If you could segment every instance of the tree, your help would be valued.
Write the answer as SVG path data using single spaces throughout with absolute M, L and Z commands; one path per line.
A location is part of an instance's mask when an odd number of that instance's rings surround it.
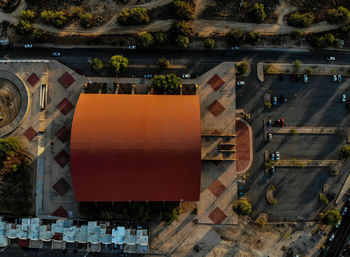
M 152 34 L 147 32 L 142 32 L 140 33 L 139 33 L 137 41 L 140 46 L 144 48 L 149 48 L 153 46 L 154 44 L 154 40 Z
M 350 156 L 350 146 L 348 145 L 344 145 L 340 150 L 340 158 L 343 159 L 348 159 Z
M 166 44 L 168 39 L 167 34 L 162 32 L 156 32 L 153 37 L 155 42 L 155 44 L 160 46 Z
M 186 1 L 179 0 L 175 0 L 171 3 L 173 3 L 173 7 L 178 18 L 182 20 L 189 20 L 194 18 L 195 10 L 195 8 L 194 3 Z
M 261 42 L 261 38 L 262 36 L 260 32 L 251 32 L 247 34 L 246 39 L 247 42 L 253 45 L 256 45 L 260 43 Z
M 233 209 L 238 215 L 242 216 L 246 216 L 250 214 L 252 210 L 251 204 L 246 200 L 244 199 L 238 199 L 233 205 Z
M 321 215 L 321 219 L 324 224 L 329 225 L 336 225 L 338 221 L 342 220 L 341 219 L 341 216 L 338 210 L 334 208 L 335 209 L 328 210 L 325 214 Z
M 47 10 L 43 11 L 40 13 L 40 17 L 44 23 L 50 23 L 52 20 L 54 15 L 52 11 L 45 11 Z
M 336 9 L 329 9 L 327 12 L 327 18 L 326 16 L 327 22 L 328 22 L 332 24 L 337 23 L 341 23 L 347 21 L 350 17 L 350 11 L 346 8 L 342 6 L 340 6 Z
M 123 26 L 138 25 L 145 24 L 149 23 L 150 20 L 148 12 L 146 8 L 143 8 L 137 7 L 135 8 L 134 8 L 130 11 L 126 9 L 123 9 L 119 14 L 117 18 L 117 22 L 121 25 Z
M 249 13 L 249 14 L 253 21 L 257 22 L 255 23 L 260 23 L 264 22 L 266 18 L 266 14 L 264 9 L 264 5 L 261 3 L 256 3 L 250 8 Z
M 85 13 L 81 15 L 80 16 L 80 25 L 86 28 L 91 28 L 93 24 L 93 16 L 89 13 Z
M 171 32 L 176 36 L 180 35 L 188 37 L 192 35 L 192 29 L 188 22 L 183 21 L 179 21 L 179 22 L 174 23 L 171 29 Z
M 61 11 L 58 11 L 54 12 L 54 13 L 52 22 L 55 27 L 60 28 L 64 27 L 65 26 L 67 22 L 67 18 L 65 12 Z
M 175 41 L 176 45 L 180 48 L 187 48 L 189 44 L 189 38 L 185 36 L 181 35 L 178 35 Z
M 161 68 L 164 69 L 168 69 L 170 66 L 170 61 L 164 57 L 162 57 L 158 59 L 158 63 Z
M 301 14 L 297 12 L 296 13 L 290 14 L 287 20 L 288 25 L 295 27 L 310 27 L 314 20 L 314 14 L 312 13 L 307 13 Z
M 214 48 L 215 46 L 215 40 L 211 38 L 207 38 L 206 40 L 205 38 L 204 44 L 206 48 Z
M 232 46 L 238 46 L 244 43 L 245 39 L 245 35 L 244 34 L 240 29 L 234 28 L 228 33 L 227 38 L 228 44 L 230 44 Z
M 19 21 L 16 25 L 16 29 L 19 34 L 28 34 L 32 32 L 33 30 L 32 26 L 28 20 L 19 20 Z
M 102 61 L 98 58 L 94 58 L 91 62 L 91 66 L 92 70 L 96 72 L 100 71 L 103 67 L 103 65 Z
M 154 76 L 152 81 L 152 85 L 156 88 L 169 93 L 176 93 L 180 86 L 180 83 L 181 79 L 174 74 L 171 74 L 167 75 L 156 75 Z
M 329 202 L 325 194 L 321 193 L 320 192 L 319 199 L 320 203 L 328 205 Z
M 302 65 L 302 62 L 299 60 L 295 60 L 293 63 L 293 68 L 296 70 L 294 71 L 299 71 Z
M 116 73 L 118 73 L 126 69 L 129 63 L 128 59 L 126 58 L 122 55 L 114 55 L 116 56 L 112 56 L 109 63 L 110 68 Z
M 235 65 L 236 71 L 241 74 L 247 74 L 249 70 L 249 63 L 248 61 L 244 59 L 244 61 L 243 59 L 240 63 L 236 64 Z
M 278 71 L 277 67 L 272 64 L 266 64 L 268 65 L 264 66 L 264 73 L 269 74 L 277 74 L 278 72 Z
M 24 20 L 33 21 L 35 17 L 35 12 L 31 10 L 22 10 L 20 14 L 20 19 Z
M 161 214 L 161 219 L 167 223 L 167 224 L 171 224 L 174 221 L 180 216 L 183 211 L 181 208 L 177 207 L 167 211 L 162 211 Z

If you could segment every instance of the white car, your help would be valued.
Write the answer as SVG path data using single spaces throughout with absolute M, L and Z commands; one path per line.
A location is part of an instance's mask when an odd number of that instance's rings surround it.
M 308 81 L 308 77 L 305 73 L 304 75 L 304 82 L 307 83 Z
M 272 134 L 270 132 L 268 135 L 268 141 L 271 141 L 272 139 Z
M 329 61 L 334 61 L 337 59 L 335 57 L 331 56 L 326 58 L 328 62 Z
M 130 45 L 129 44 L 128 49 L 134 49 L 132 50 L 136 49 L 136 45 Z
M 332 241 L 334 240 L 335 236 L 335 234 L 332 234 L 329 239 L 329 241 L 333 242 Z
M 184 79 L 189 79 L 191 77 L 190 74 L 183 74 L 182 77 Z
M 59 52 L 53 52 L 52 55 L 54 57 L 58 57 L 62 54 Z
M 26 44 L 25 43 L 24 48 L 32 48 L 32 44 Z
M 346 102 L 346 95 L 344 94 L 342 94 L 341 99 L 342 102 Z
M 341 223 L 341 220 L 339 220 L 335 226 L 337 228 L 339 228 Z
M 238 46 L 235 46 L 231 47 L 231 50 L 239 50 L 241 48 Z
M 348 209 L 346 208 L 348 207 L 344 207 L 344 208 L 341 214 L 343 216 L 346 214 Z
M 276 159 L 277 161 L 280 160 L 280 154 L 277 150 L 276 155 Z
M 237 81 L 236 85 L 239 86 L 244 86 L 245 85 L 245 81 Z
M 337 82 L 338 77 L 336 76 L 338 75 L 333 75 L 333 82 Z

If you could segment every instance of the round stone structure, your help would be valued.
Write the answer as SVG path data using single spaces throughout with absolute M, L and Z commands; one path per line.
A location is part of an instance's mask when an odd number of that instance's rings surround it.
M 29 93 L 27 88 L 25 84 L 22 79 L 12 72 L 5 70 L 0 70 L 0 137 L 6 136 L 13 131 L 22 123 L 28 112 L 30 103 Z

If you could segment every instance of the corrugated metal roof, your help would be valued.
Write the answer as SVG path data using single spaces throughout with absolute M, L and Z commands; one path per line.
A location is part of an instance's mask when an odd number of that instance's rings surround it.
M 74 190 L 78 201 L 175 201 L 181 200 L 194 201 L 199 200 L 200 186 L 201 160 L 200 113 L 198 96 L 128 95 L 82 94 L 76 107 L 71 134 L 71 167 Z

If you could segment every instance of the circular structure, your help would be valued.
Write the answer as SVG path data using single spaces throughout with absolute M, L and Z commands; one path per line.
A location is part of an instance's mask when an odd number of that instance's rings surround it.
M 29 96 L 28 91 L 23 81 L 15 74 L 9 71 L 5 70 L 0 70 L 0 138 L 10 133 L 14 130 L 21 124 L 27 113 L 29 109 Z

